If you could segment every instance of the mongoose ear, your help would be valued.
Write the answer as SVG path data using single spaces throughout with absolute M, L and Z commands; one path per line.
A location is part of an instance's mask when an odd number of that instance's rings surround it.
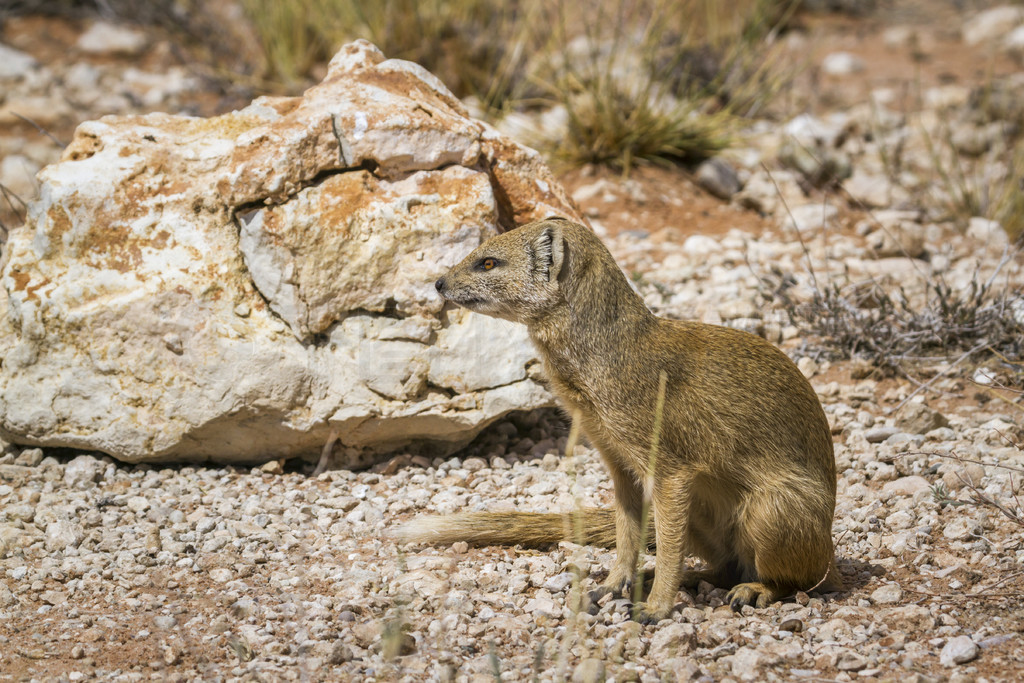
M 533 241 L 533 265 L 534 277 L 543 281 L 553 282 L 559 277 L 564 259 L 564 239 L 560 225 L 546 225 Z

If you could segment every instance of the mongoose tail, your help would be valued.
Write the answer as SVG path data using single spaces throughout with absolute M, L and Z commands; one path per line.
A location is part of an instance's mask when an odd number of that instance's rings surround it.
M 451 515 L 420 517 L 403 524 L 393 534 L 400 543 L 422 543 L 445 545 L 461 541 L 480 546 L 489 545 L 520 545 L 530 547 L 544 546 L 564 540 L 586 545 L 613 547 L 616 539 L 615 514 L 611 509 L 584 508 L 575 512 L 557 513 L 499 512 L 460 513 Z M 653 543 L 653 532 L 650 537 Z

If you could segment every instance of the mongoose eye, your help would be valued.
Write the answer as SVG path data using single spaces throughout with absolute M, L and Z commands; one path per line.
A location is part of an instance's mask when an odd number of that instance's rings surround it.
M 497 266 L 498 264 L 497 260 L 493 258 L 489 257 L 484 259 L 480 262 L 479 267 L 483 270 L 490 270 Z

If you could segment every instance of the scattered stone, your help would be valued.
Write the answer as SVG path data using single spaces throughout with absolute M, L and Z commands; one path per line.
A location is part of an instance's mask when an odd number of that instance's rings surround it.
M 11 154 L 0 159 L 0 183 L 11 193 L 25 201 L 35 198 L 37 188 L 34 175 L 40 170 L 40 165 L 25 156 L 17 154 Z
M 829 187 L 850 177 L 853 171 L 850 157 L 841 151 L 820 145 L 809 146 L 799 141 L 786 140 L 779 152 L 779 160 L 785 165 L 798 171 L 807 183 L 815 187 Z
M 898 584 L 892 583 L 881 586 L 871 593 L 871 600 L 877 604 L 892 604 L 900 602 L 903 596 L 903 590 Z
M 866 668 L 868 661 L 863 655 L 850 650 L 844 650 L 839 656 L 835 667 L 842 671 L 859 671 Z
M 980 217 L 974 217 L 969 220 L 968 224 L 967 235 L 982 244 L 983 246 L 1001 251 L 1008 245 L 1009 239 L 1006 232 L 998 222 Z
M 825 56 L 822 63 L 822 71 L 827 74 L 833 76 L 846 76 L 863 71 L 865 67 L 864 61 L 859 57 L 847 52 L 835 52 Z
M 720 243 L 712 237 L 704 235 L 690 235 L 684 242 L 682 246 L 682 252 L 694 258 L 699 258 L 709 256 L 710 254 L 719 253 L 723 250 Z
M 917 475 L 911 475 L 886 482 L 883 486 L 883 493 L 890 495 L 911 496 L 915 496 L 920 493 L 930 491 L 931 485 L 925 478 Z
M 177 621 L 175 617 L 170 615 L 158 615 L 154 617 L 153 622 L 155 628 L 163 630 L 168 630 L 172 629 L 177 625 Z
M 939 658 L 941 664 L 947 667 L 951 667 L 972 661 L 977 658 L 980 651 L 978 646 L 969 636 L 961 635 L 952 638 L 946 643 L 941 652 Z
M 922 403 L 912 401 L 905 404 L 897 413 L 895 417 L 896 426 L 905 432 L 912 434 L 925 434 L 934 429 L 949 426 L 949 421 L 944 415 Z
M 880 229 L 869 234 L 866 238 L 867 247 L 875 258 L 890 258 L 895 257 L 920 258 L 926 253 L 925 228 L 916 222 L 904 222 L 888 228 Z
M 663 660 L 688 654 L 697 646 L 696 630 L 693 624 L 683 623 L 673 623 L 659 629 L 650 640 L 650 655 L 656 660 Z
M 783 227 L 793 228 L 802 234 L 808 234 L 826 227 L 832 227 L 834 221 L 838 215 L 838 209 L 830 204 L 817 203 L 791 207 L 790 212 L 782 219 Z
M 66 520 L 58 520 L 48 524 L 46 528 L 46 549 L 50 552 L 62 551 L 71 548 L 77 547 L 85 536 L 79 524 Z
M 974 372 L 972 378 L 972 382 L 984 386 L 988 386 L 992 384 L 997 380 L 997 376 L 995 372 L 989 368 L 981 367 Z
M 714 196 L 724 200 L 728 200 L 742 189 L 742 184 L 734 167 L 727 161 L 719 157 L 715 157 L 702 162 L 696 172 L 697 183 Z
M 880 443 L 885 441 L 894 435 L 901 432 L 900 428 L 892 426 L 884 426 L 882 427 L 875 427 L 866 432 L 865 439 L 868 443 Z
M 872 174 L 855 167 L 849 177 L 843 181 L 843 188 L 858 204 L 868 208 L 880 208 L 900 203 L 907 198 L 908 193 L 901 187 L 882 174 Z
M 605 664 L 601 659 L 593 658 L 588 658 L 583 660 L 578 664 L 573 672 L 572 679 L 573 683 L 602 683 L 606 680 Z
M 67 594 L 62 591 L 49 590 L 51 591 L 43 591 L 39 596 L 41 601 L 49 605 L 54 606 L 62 605 L 67 602 Z
M 80 455 L 71 460 L 65 467 L 64 480 L 66 485 L 75 489 L 84 489 L 93 487 L 102 476 L 106 468 L 106 464 L 90 455 Z
M 104 21 L 96 21 L 83 33 L 79 37 L 76 43 L 76 47 L 83 52 L 95 54 L 133 56 L 141 54 L 147 47 L 151 41 L 144 32 L 125 26 L 114 24 Z
M 896 607 L 879 609 L 878 618 L 879 623 L 887 623 L 891 628 L 901 630 L 927 631 L 934 626 L 935 620 L 927 608 L 921 605 L 907 605 Z
M 22 451 L 15 459 L 14 463 L 19 466 L 32 467 L 38 466 L 43 461 L 43 453 L 42 449 L 36 448 L 27 448 Z
M 751 647 L 740 647 L 730 656 L 727 659 L 732 675 L 736 676 L 744 680 L 751 680 L 758 677 L 769 658 L 765 653 Z
M 977 45 L 988 42 L 995 42 L 1016 28 L 1024 23 L 1024 7 L 1010 5 L 1004 5 L 982 11 L 963 23 L 962 32 L 964 42 L 970 45 Z
M 30 70 L 36 67 L 37 63 L 34 58 L 27 54 L 3 44 L 0 44 L 0 81 L 5 81 L 18 80 L 24 78 Z
M 792 618 L 782 621 L 779 625 L 779 630 L 784 631 L 788 631 L 792 633 L 799 633 L 803 631 L 804 625 L 800 619 Z
M 819 370 L 819 365 L 814 359 L 808 356 L 804 356 L 798 360 L 797 365 L 803 375 L 810 380 Z
M 842 131 L 843 125 L 836 123 L 828 122 L 808 114 L 801 114 L 784 125 L 783 133 L 806 146 L 820 146 L 828 148 L 834 148 Z
M 1016 28 L 1007 35 L 1002 43 L 1005 50 L 1018 58 L 1024 57 L 1024 24 Z
M 215 568 L 210 570 L 209 575 L 211 580 L 217 583 L 225 583 L 231 580 L 234 576 L 232 570 L 225 568 Z
M 981 530 L 980 526 L 974 521 L 968 518 L 960 517 L 948 522 L 943 529 L 943 537 L 953 541 L 962 541 L 977 537 Z
M 260 466 L 259 470 L 262 472 L 273 475 L 278 475 L 283 474 L 284 470 L 281 460 L 271 460 Z

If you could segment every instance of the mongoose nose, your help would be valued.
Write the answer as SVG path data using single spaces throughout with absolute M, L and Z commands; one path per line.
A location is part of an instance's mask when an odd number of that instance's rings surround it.
M 439 278 L 435 283 L 435 287 L 438 292 L 439 292 L 443 289 L 444 285 L 444 280 L 443 278 Z

